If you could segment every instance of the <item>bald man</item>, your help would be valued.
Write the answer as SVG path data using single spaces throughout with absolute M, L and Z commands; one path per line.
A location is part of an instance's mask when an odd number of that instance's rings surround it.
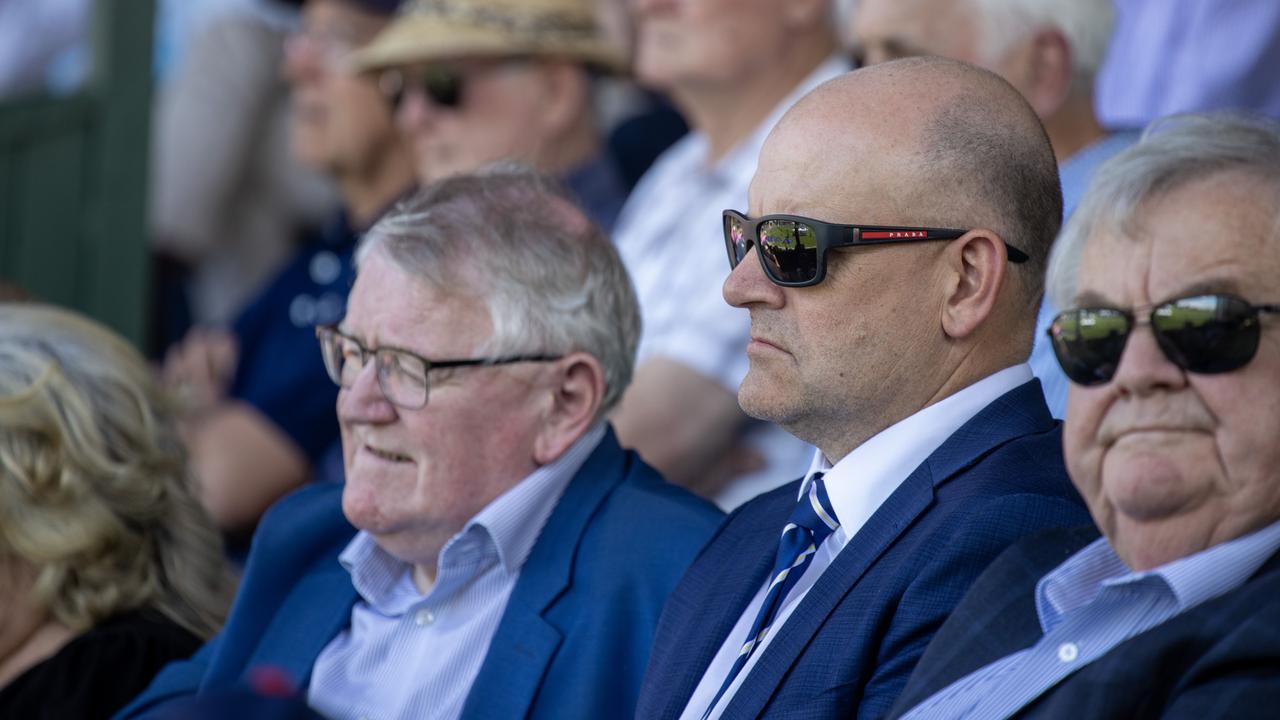
M 750 312 L 749 371 L 737 395 L 747 414 L 774 422 L 817 448 L 807 476 L 746 504 L 729 518 L 684 577 L 664 609 L 640 700 L 639 718 L 879 717 L 888 711 L 931 636 L 988 562 L 1017 539 L 1048 527 L 1071 527 L 1089 519 L 1063 468 L 1060 432 L 1026 363 L 1047 254 L 1058 228 L 1062 201 L 1053 151 L 1031 107 L 1009 83 L 986 71 L 940 58 L 914 58 L 857 71 L 823 84 L 789 111 L 767 139 L 750 189 L 747 213 L 726 210 L 724 226 L 732 271 L 723 287 L 726 301 Z

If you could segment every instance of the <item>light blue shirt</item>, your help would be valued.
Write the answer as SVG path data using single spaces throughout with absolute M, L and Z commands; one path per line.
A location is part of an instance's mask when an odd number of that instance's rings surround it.
M 1144 572 L 1131 572 L 1104 538 L 1095 541 L 1041 579 L 1035 590 L 1037 612 L 1044 634 L 1035 645 L 981 668 L 931 696 L 903 716 L 903 720 L 976 718 L 995 720 L 1011 716 L 1068 676 L 1111 650 L 1115 646 L 1200 604 L 1238 588 L 1280 548 L 1280 521 L 1248 535 L 1213 547 Z
M 420 593 L 412 578 L 412 566 L 385 552 L 368 533 L 359 532 L 339 557 L 361 598 L 353 607 L 350 626 L 337 635 L 317 657 L 308 691 L 308 705 L 331 719 L 455 718 L 459 717 L 526 559 L 566 487 L 606 433 L 603 423 L 592 429 L 553 462 L 538 469 L 480 511 L 439 552 L 436 581 L 427 594 Z
M 1122 132 L 1103 137 L 1078 152 L 1059 165 L 1060 179 L 1064 200 L 1064 219 L 1070 217 L 1086 190 L 1095 172 L 1101 164 L 1139 140 L 1140 132 Z M 1038 312 L 1033 348 L 1029 363 L 1035 376 L 1041 380 L 1047 405 L 1055 418 L 1065 418 L 1069 382 L 1056 359 L 1047 332 L 1050 324 L 1059 311 L 1046 295 Z
M 1106 57 L 1096 79 L 1095 104 L 1102 124 L 1109 128 L 1142 127 L 1157 118 L 1179 112 L 1245 108 L 1280 119 L 1280 82 L 1276 81 L 1280 60 L 1280 3 L 1275 0 L 1116 0 L 1116 24 Z

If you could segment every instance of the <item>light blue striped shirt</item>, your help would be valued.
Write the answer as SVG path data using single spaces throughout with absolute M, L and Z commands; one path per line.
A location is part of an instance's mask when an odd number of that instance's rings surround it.
M 1035 645 L 981 668 L 931 696 L 903 716 L 903 720 L 970 718 L 994 720 L 1011 716 L 1069 675 L 1102 656 L 1121 643 L 1196 606 L 1241 586 L 1280 546 L 1280 521 L 1250 534 L 1141 573 L 1130 571 L 1104 537 L 1087 546 L 1040 580 L 1036 588 L 1036 608 L 1044 634 Z
M 337 635 L 317 657 L 308 691 L 308 705 L 333 720 L 416 718 L 458 719 L 527 556 L 567 486 L 606 433 L 602 423 L 592 429 L 553 462 L 538 469 L 480 511 L 439 552 L 436 583 L 424 596 L 412 581 L 412 566 L 386 553 L 367 532 L 359 532 L 339 557 L 361 598 L 353 607 L 350 626 Z

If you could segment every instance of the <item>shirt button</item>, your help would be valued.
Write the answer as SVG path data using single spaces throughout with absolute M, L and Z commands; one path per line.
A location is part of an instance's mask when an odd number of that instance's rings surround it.
M 435 618 L 434 614 L 429 610 L 424 608 L 417 611 L 415 615 L 415 622 L 418 626 L 423 627 L 431 625 L 434 622 Z
M 1079 652 L 1078 646 L 1074 643 L 1068 642 L 1060 645 L 1057 652 L 1059 660 L 1064 663 L 1069 663 L 1073 662 L 1078 658 Z

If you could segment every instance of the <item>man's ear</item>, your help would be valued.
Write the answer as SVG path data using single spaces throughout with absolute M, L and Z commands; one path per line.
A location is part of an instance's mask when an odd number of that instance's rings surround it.
M 548 370 L 549 376 L 544 387 L 547 393 L 541 428 L 534 443 L 534 461 L 540 465 L 550 463 L 561 455 L 593 425 L 605 394 L 605 381 L 603 365 L 593 356 L 583 352 L 573 352 L 554 362 Z
M 1007 269 L 1007 249 L 1001 237 L 989 230 L 975 229 L 949 244 L 944 254 L 949 280 L 947 284 L 949 293 L 942 310 L 942 327 L 949 337 L 959 339 L 971 336 L 992 314 L 1005 281 Z
M 539 113 L 546 136 L 551 137 L 573 130 L 583 109 L 589 103 L 590 81 L 586 73 L 580 66 L 562 61 L 547 61 L 541 69 L 542 99 Z
M 1044 28 L 1036 31 L 1030 41 L 1028 52 L 1028 83 L 1026 89 L 1027 99 L 1040 118 L 1051 118 L 1070 97 L 1074 78 L 1073 65 L 1073 51 L 1067 38 L 1057 28 Z

